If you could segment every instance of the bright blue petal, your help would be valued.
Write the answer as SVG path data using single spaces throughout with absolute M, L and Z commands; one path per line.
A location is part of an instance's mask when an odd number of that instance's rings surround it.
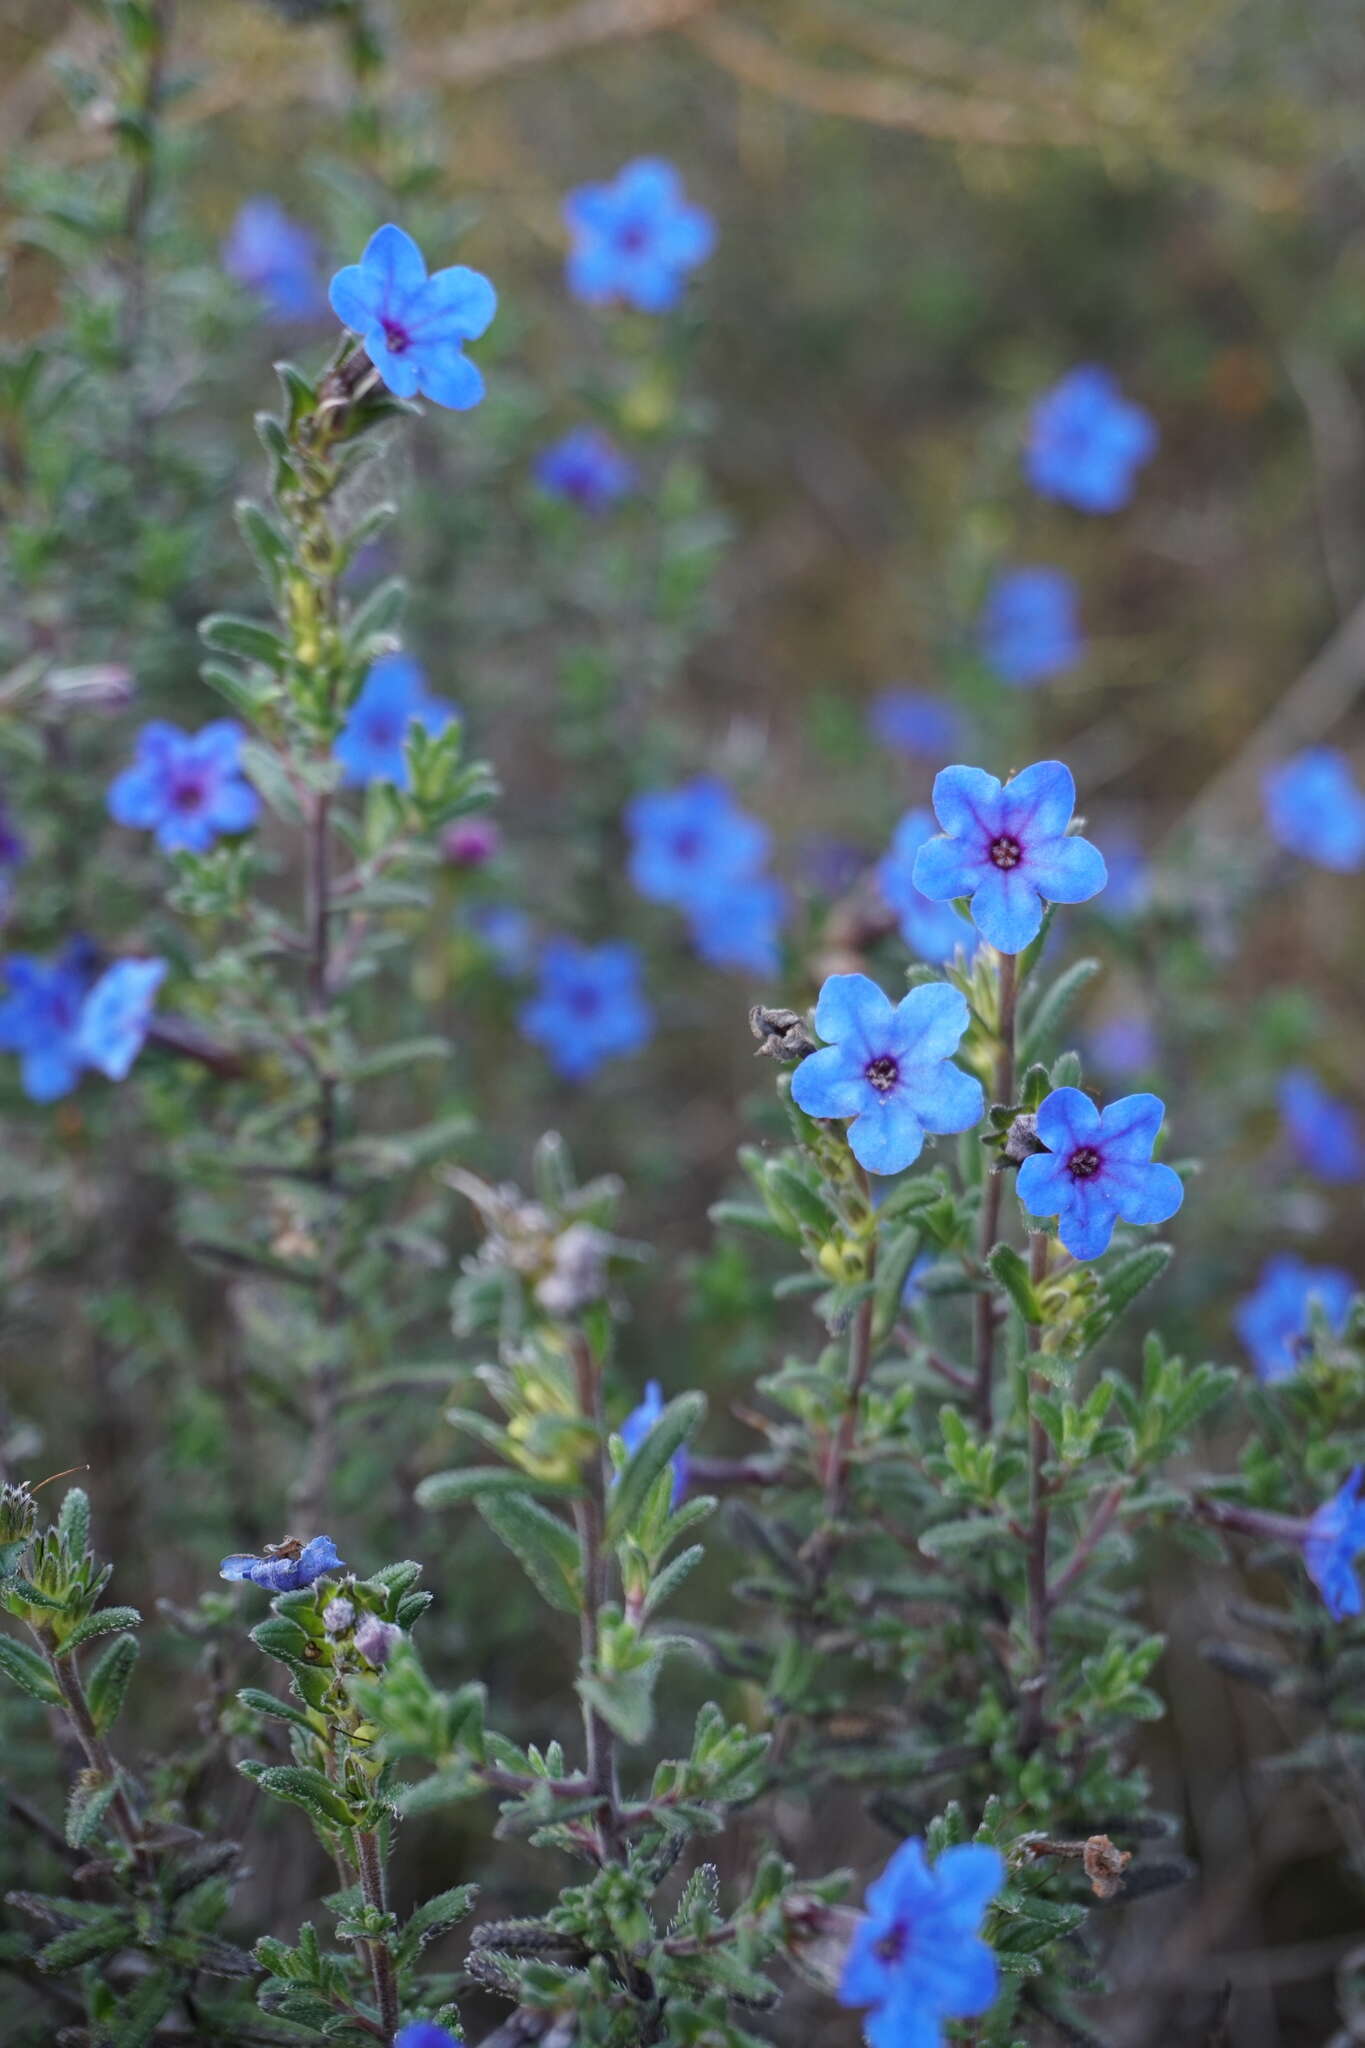
M 985 1114 L 985 1101 L 981 1082 L 947 1060 L 929 1068 L 902 1068 L 900 1084 L 926 1133 L 937 1135 L 963 1132 L 974 1126 Z
M 419 246 L 407 232 L 389 222 L 376 230 L 369 240 L 361 260 L 363 269 L 377 280 L 387 300 L 396 301 L 419 292 L 427 282 L 427 267 Z
M 1090 1097 L 1075 1087 L 1064 1087 L 1052 1091 L 1039 1106 L 1036 1125 L 1038 1138 L 1055 1153 L 1065 1153 L 1097 1139 L 1101 1129 L 1100 1113 Z
M 872 1090 L 863 1073 L 864 1062 L 851 1060 L 845 1046 L 837 1045 L 823 1048 L 801 1061 L 793 1073 L 791 1083 L 792 1098 L 806 1114 L 816 1118 L 839 1119 L 855 1116 L 865 1107 Z
M 1086 1261 L 1098 1258 L 1108 1249 L 1117 1217 L 1117 1210 L 1105 1197 L 1102 1175 L 1090 1180 L 1073 1180 L 1069 1199 L 1059 1212 L 1058 1234 L 1065 1248 L 1078 1260 Z
M 867 976 L 859 973 L 831 975 L 823 984 L 814 1014 L 815 1027 L 821 1038 L 866 1053 L 867 1058 L 885 1048 L 873 1042 L 889 1035 L 894 1008 L 883 990 Z
M 382 304 L 383 287 L 380 279 L 360 264 L 352 264 L 338 271 L 331 280 L 328 290 L 328 299 L 332 310 L 342 325 L 358 333 L 363 333 L 375 324 Z
M 897 1173 L 914 1162 L 922 1150 L 924 1131 L 912 1107 L 901 1090 L 893 1089 L 882 1097 L 870 1090 L 873 1098 L 849 1126 L 848 1140 L 855 1157 L 870 1172 L 886 1175 Z
M 1024 865 L 1008 870 L 987 865 L 980 876 L 971 904 L 973 920 L 987 941 L 1001 953 L 1015 955 L 1023 951 L 1039 933 L 1043 918 L 1043 904 Z
M 920 847 L 914 858 L 912 874 L 914 886 L 926 899 L 937 902 L 972 896 L 989 868 L 988 857 L 974 839 L 969 843 L 957 838 L 944 836 L 930 839 Z
M 1045 900 L 1066 904 L 1072 904 L 1090 900 L 1104 889 L 1107 879 L 1107 869 L 1102 855 L 1090 841 L 1074 836 L 1039 841 L 1031 840 L 1026 850 L 1026 863 L 1029 879 Z
M 1029 837 L 1031 856 L 1033 842 L 1058 838 L 1065 834 L 1075 809 L 1076 795 L 1074 779 L 1069 769 L 1059 761 L 1045 760 L 1025 768 L 1005 785 L 1000 806 L 1000 823 L 1003 828 Z
M 1001 785 L 998 779 L 979 768 L 955 765 L 943 769 L 936 775 L 932 795 L 933 809 L 944 832 L 977 844 L 999 830 L 1002 810 Z
M 1173 1169 L 1162 1163 L 1137 1164 L 1123 1161 L 1106 1163 L 1104 1175 L 1106 1185 L 1112 1189 L 1119 1213 L 1125 1221 L 1137 1225 L 1151 1225 L 1166 1221 L 1178 1211 L 1184 1199 L 1183 1183 Z
M 917 1065 L 948 1059 L 956 1052 L 970 1021 L 969 1005 L 961 992 L 944 981 L 917 986 L 909 991 L 896 1007 L 886 1049 L 902 1060 Z
M 1110 1103 L 1101 1113 L 1100 1126 L 1106 1159 L 1113 1158 L 1144 1162 L 1149 1160 L 1165 1115 L 1165 1104 L 1152 1093 L 1135 1093 Z
M 1016 1183 L 1019 1200 L 1030 1215 L 1043 1220 L 1058 1215 L 1069 1199 L 1073 1181 L 1064 1161 L 1050 1153 L 1029 1156 L 1020 1165 Z

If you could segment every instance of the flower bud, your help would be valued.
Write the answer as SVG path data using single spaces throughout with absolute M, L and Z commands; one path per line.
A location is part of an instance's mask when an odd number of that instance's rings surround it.
M 355 1631 L 355 1647 L 366 1661 L 378 1667 L 386 1666 L 393 1651 L 402 1639 L 403 1631 L 397 1625 L 386 1622 L 372 1614 L 367 1614 Z
M 343 1596 L 336 1596 L 327 1603 L 323 1610 L 322 1619 L 328 1634 L 335 1636 L 343 1634 L 353 1626 L 356 1615 L 356 1610 L 353 1602 Z

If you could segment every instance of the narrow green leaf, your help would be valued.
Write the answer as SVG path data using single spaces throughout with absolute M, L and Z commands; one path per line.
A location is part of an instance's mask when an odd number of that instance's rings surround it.
M 1043 1312 L 1035 1294 L 1026 1263 L 1015 1249 L 1007 1244 L 1000 1243 L 993 1248 L 988 1258 L 990 1272 L 1006 1291 L 1021 1315 L 1029 1324 L 1038 1325 L 1043 1322 Z
M 97 1610 L 83 1619 L 65 1640 L 58 1653 L 63 1659 L 88 1642 L 113 1633 L 120 1633 L 140 1626 L 142 1618 L 138 1610 L 130 1606 L 117 1606 Z
M 351 1807 L 322 1773 L 300 1765 L 267 1766 L 251 1759 L 237 1765 L 240 1771 L 271 1796 L 301 1806 L 323 1829 L 350 1828 L 355 1824 Z
M 517 1557 L 536 1588 L 553 1607 L 575 1615 L 580 1607 L 579 1551 L 572 1530 L 523 1492 L 486 1494 L 477 1497 L 478 1510 L 488 1527 Z
M 419 1483 L 414 1496 L 419 1506 L 429 1510 L 451 1506 L 484 1495 L 499 1493 L 566 1496 L 581 1493 L 581 1489 L 568 1484 L 538 1481 L 514 1467 L 476 1466 L 457 1468 L 431 1475 Z
M 608 1510 L 608 1535 L 612 1541 L 631 1530 L 655 1481 L 703 1421 L 706 1411 L 705 1396 L 695 1391 L 676 1396 L 667 1406 L 629 1459 L 614 1486 Z
M 115 1722 L 121 1710 L 139 1653 L 139 1640 L 134 1634 L 121 1634 L 109 1643 L 91 1668 L 86 1683 L 87 1699 L 97 1729 L 103 1733 Z
M 47 1705 L 58 1705 L 61 1701 L 61 1695 L 51 1676 L 44 1660 L 37 1652 L 7 1635 L 0 1635 L 0 1670 L 24 1691 Z
M 1064 970 L 1040 995 L 1029 1011 L 1022 1035 L 1020 1050 L 1020 1062 L 1025 1064 L 1042 1055 L 1072 1005 L 1099 970 L 1100 962 L 1093 958 L 1082 958 Z

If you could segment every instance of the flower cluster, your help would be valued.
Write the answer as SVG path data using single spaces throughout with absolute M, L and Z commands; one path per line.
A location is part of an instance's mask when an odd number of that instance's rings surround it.
M 7 992 L 0 999 L 0 1050 L 18 1054 L 23 1091 L 34 1101 L 51 1102 L 71 1093 L 85 1069 L 94 1069 L 114 1080 L 124 1080 L 148 1036 L 156 993 L 168 970 L 161 959 L 124 959 L 97 973 L 95 951 L 85 939 L 70 940 L 58 955 L 47 959 L 24 954 L 9 955 L 0 966 Z

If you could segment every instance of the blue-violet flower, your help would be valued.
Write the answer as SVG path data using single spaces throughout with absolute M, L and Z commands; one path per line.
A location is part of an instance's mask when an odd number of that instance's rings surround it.
M 232 1581 L 248 1581 L 274 1593 L 305 1589 L 330 1572 L 346 1570 L 330 1536 L 317 1536 L 305 1543 L 290 1539 L 281 1545 L 268 1548 L 266 1555 L 234 1554 L 222 1559 L 219 1577 Z
M 1264 1263 L 1255 1289 L 1238 1303 L 1233 1316 L 1234 1325 L 1253 1362 L 1258 1377 L 1269 1383 L 1295 1374 L 1310 1349 L 1314 1308 L 1334 1334 L 1341 1335 L 1357 1288 L 1349 1273 L 1337 1268 L 1310 1265 L 1293 1254 L 1275 1254 Z
M 1365 1176 L 1365 1147 L 1358 1118 L 1350 1106 L 1329 1093 L 1310 1070 L 1295 1067 L 1283 1074 L 1278 1093 L 1280 1111 L 1301 1164 L 1324 1181 L 1346 1184 Z
M 539 991 L 519 1013 L 522 1034 L 543 1046 L 552 1065 L 563 1078 L 576 1081 L 589 1077 L 606 1059 L 637 1051 L 653 1033 L 653 1014 L 642 992 L 640 959 L 636 948 L 625 942 L 607 942 L 592 948 L 563 937 L 548 940 L 541 951 Z
M 1078 621 L 1075 585 L 1067 575 L 1056 569 L 1041 566 L 1021 568 L 998 575 L 988 594 L 979 627 L 980 645 L 986 661 L 1004 682 L 1017 687 L 1031 687 L 1076 665 L 1084 649 Z
M 874 698 L 868 712 L 868 725 L 873 737 L 887 747 L 914 757 L 941 757 L 958 744 L 962 721 L 956 709 L 948 703 L 927 693 L 893 685 L 882 691 Z
M 242 728 L 233 720 L 216 720 L 191 734 L 166 721 L 154 720 L 143 726 L 138 736 L 133 763 L 115 778 L 108 791 L 108 809 L 116 824 L 152 831 L 162 851 L 204 853 L 220 835 L 244 832 L 256 822 L 260 801 L 241 770 Z
M 1098 365 L 1081 365 L 1066 374 L 1034 406 L 1026 461 L 1030 481 L 1041 494 L 1090 513 L 1111 513 L 1126 505 L 1133 493 L 1136 469 L 1152 455 L 1158 442 L 1154 423 L 1147 412 L 1124 398 L 1113 375 Z
M 1071 773 L 1061 762 L 1045 761 L 1029 766 L 1005 785 L 983 770 L 959 765 L 941 770 L 934 782 L 933 806 L 944 835 L 928 840 L 917 853 L 913 867 L 913 884 L 932 901 L 969 898 L 974 921 L 984 936 L 1000 953 L 1017 954 L 1030 944 L 1041 928 L 1045 902 L 1077 903 L 1094 897 L 1106 884 L 1103 856 L 1090 842 L 1068 833 L 1077 795 Z
M 314 235 L 290 216 L 274 197 L 256 196 L 245 201 L 238 210 L 221 253 L 226 274 L 258 296 L 273 319 L 282 323 L 310 320 L 324 311 L 325 301 L 318 266 L 318 245 Z
M 167 973 L 167 964 L 162 958 L 131 959 L 117 961 L 100 976 L 84 999 L 76 1035 L 76 1048 L 84 1062 L 117 1082 L 126 1078 L 148 1035 L 156 994 Z
M 1357 785 L 1347 758 L 1337 750 L 1323 746 L 1309 748 L 1265 772 L 1262 786 L 1266 815 L 1272 833 L 1283 847 L 1307 860 L 1337 872 L 1357 872 L 1365 863 L 1365 796 Z
M 621 1424 L 618 1432 L 628 1453 L 633 1455 L 662 1416 L 665 1404 L 660 1383 L 651 1379 L 646 1385 L 644 1397 Z M 680 1446 L 670 1461 L 672 1476 L 672 1502 L 676 1506 L 685 1489 L 687 1481 L 687 1454 L 685 1446 Z
M 933 820 L 928 810 L 916 809 L 907 813 L 896 827 L 889 850 L 876 868 L 877 883 L 889 908 L 896 914 L 905 944 L 919 959 L 938 964 L 950 959 L 960 945 L 969 955 L 975 948 L 975 935 L 947 900 L 933 901 L 917 887 L 914 878 L 915 859 L 921 847 L 936 835 Z
M 1025 1158 L 1018 1172 L 1018 1195 L 1034 1218 L 1058 1217 L 1058 1233 L 1064 1246 L 1078 1260 L 1096 1259 L 1107 1249 L 1117 1220 L 1143 1226 L 1165 1221 L 1181 1207 L 1184 1190 L 1178 1174 L 1150 1158 L 1164 1115 L 1164 1104 L 1154 1095 L 1141 1093 L 1121 1098 L 1101 1112 L 1088 1095 L 1073 1087 L 1062 1087 L 1046 1097 L 1037 1110 L 1036 1133 L 1047 1151 Z
M 867 1914 L 852 1940 L 837 1995 L 842 2005 L 866 2010 L 865 2033 L 871 2048 L 939 2048 L 942 2021 L 982 2014 L 993 2004 L 998 1986 L 995 1956 L 979 1932 L 986 1908 L 1005 1883 L 1006 1869 L 1001 1855 L 987 1844 L 967 1843 L 947 1848 L 931 1866 L 919 1838 L 901 1844 L 866 1895 Z
M 636 469 L 605 432 L 590 426 L 579 426 L 569 431 L 539 455 L 535 464 L 535 477 L 543 490 L 596 516 L 605 512 L 635 488 Z
M 482 337 L 497 311 L 496 292 L 486 276 L 460 264 L 429 275 L 422 252 L 414 240 L 394 224 L 385 224 L 373 234 L 360 261 L 335 273 L 328 291 L 332 310 L 344 325 L 360 335 L 366 352 L 386 387 L 399 398 L 423 396 L 446 408 L 469 410 L 483 398 L 486 387 L 480 370 L 463 352 L 462 343 Z
M 372 665 L 334 745 L 335 758 L 343 765 L 343 781 L 353 787 L 381 780 L 406 789 L 410 780 L 403 746 L 410 726 L 415 723 L 434 736 L 445 730 L 459 715 L 454 706 L 429 692 L 424 670 L 409 654 L 396 652 L 382 656 Z
M 84 1062 L 79 1043 L 81 1012 L 93 975 L 94 951 L 87 940 L 75 937 L 53 958 L 13 953 L 1 965 L 8 992 L 0 1000 L 0 1049 L 19 1055 L 21 1087 L 32 1101 L 51 1102 L 68 1094 L 77 1084 Z
M 1340 1621 L 1361 1614 L 1362 1594 L 1353 1559 L 1365 1545 L 1365 1504 L 1357 1497 L 1362 1475 L 1360 1466 L 1354 1467 L 1337 1493 L 1321 1504 L 1311 1517 L 1304 1543 L 1304 1563 L 1333 1619 Z
M 672 164 L 644 157 L 627 164 L 611 183 L 582 185 L 568 195 L 563 209 L 572 244 L 567 266 L 568 282 L 575 296 L 591 305 L 621 300 L 647 313 L 663 313 L 679 301 L 687 273 L 706 259 L 714 244 L 714 224 L 709 214 L 685 198 L 681 178 Z

